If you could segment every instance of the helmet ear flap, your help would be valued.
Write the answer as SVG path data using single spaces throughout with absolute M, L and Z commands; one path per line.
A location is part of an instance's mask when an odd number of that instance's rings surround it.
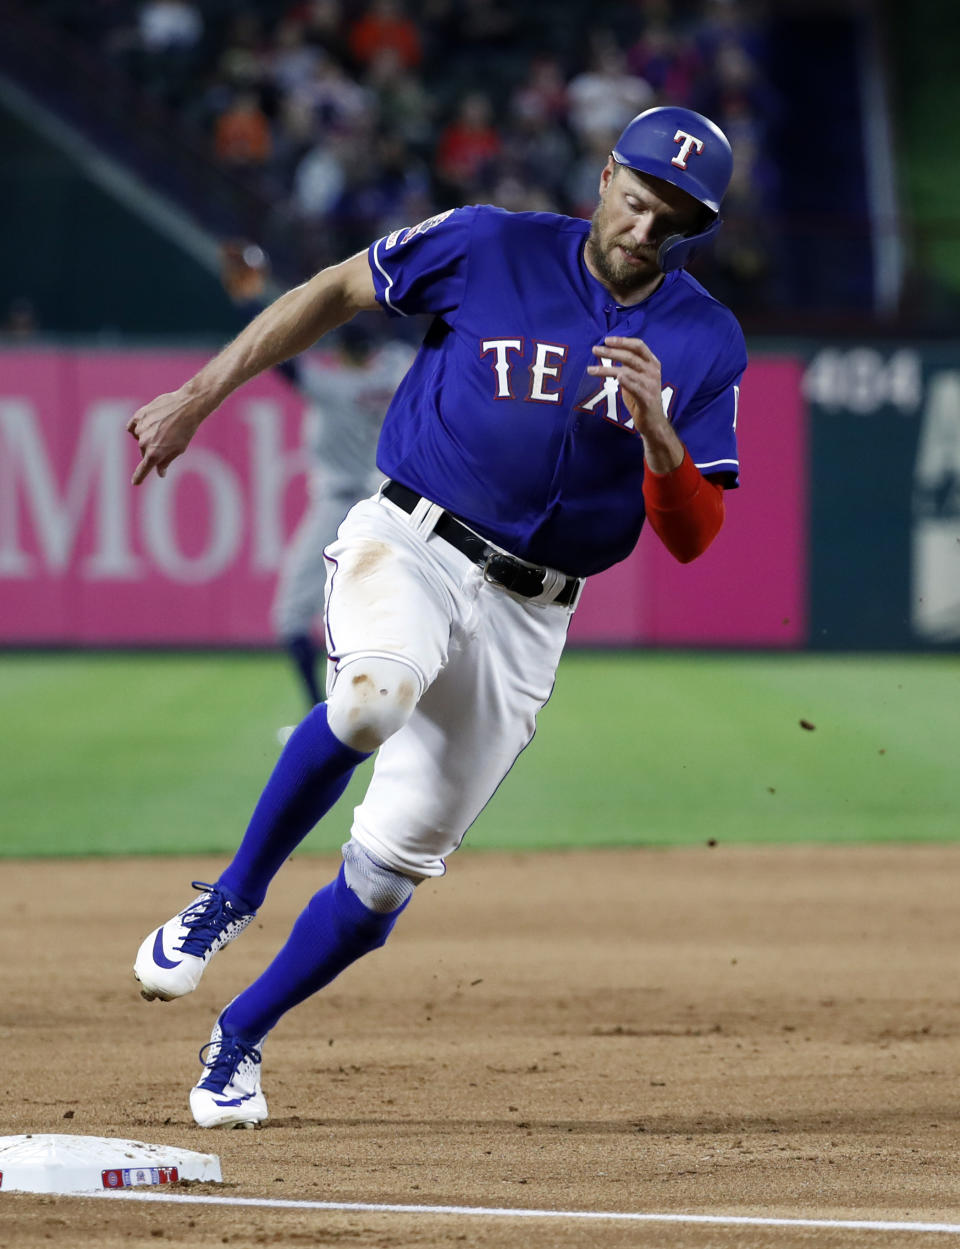
M 686 236 L 679 233 L 668 235 L 663 241 L 658 248 L 657 258 L 660 269 L 664 272 L 668 272 L 668 261 L 675 253 L 676 247 L 686 241 Z
M 694 235 L 672 234 L 663 241 L 658 249 L 657 261 L 661 271 L 665 273 L 675 269 L 683 268 L 692 258 L 695 253 L 715 236 L 721 226 L 721 219 L 718 215 L 706 229 Z

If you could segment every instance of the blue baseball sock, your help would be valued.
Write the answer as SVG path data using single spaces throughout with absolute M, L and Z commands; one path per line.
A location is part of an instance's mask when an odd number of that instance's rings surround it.
M 350 964 L 365 954 L 384 944 L 409 898 L 397 910 L 387 913 L 375 912 L 366 907 L 347 885 L 342 866 L 336 879 L 314 896 L 296 921 L 287 942 L 261 976 L 229 1005 L 221 1019 L 222 1030 L 256 1044 L 270 1031 L 282 1015 L 325 986 Z
M 355 767 L 369 756 L 343 744 L 328 727 L 326 704 L 320 704 L 311 711 L 290 737 L 262 793 L 236 855 L 217 883 L 253 912 L 261 905 L 271 881 L 285 860 L 343 793 Z

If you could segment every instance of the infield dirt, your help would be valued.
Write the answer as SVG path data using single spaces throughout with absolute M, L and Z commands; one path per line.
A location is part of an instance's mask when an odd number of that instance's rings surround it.
M 206 859 L 4 862 L 0 868 L 0 1033 L 4 1098 L 0 1135 L 41 1132 L 130 1138 L 219 1153 L 225 1183 L 184 1189 L 191 1194 L 406 1204 L 960 1222 L 960 996 L 958 958 L 960 847 L 732 848 L 511 855 L 461 852 L 445 880 L 424 884 L 388 944 L 280 1022 L 264 1049 L 264 1082 L 272 1117 L 258 1132 L 205 1132 L 193 1125 L 186 1099 L 217 1012 L 270 960 L 306 899 L 334 873 L 334 860 L 300 855 L 283 869 L 259 918 L 212 966 L 194 996 L 169 1004 L 142 1002 L 129 969 L 142 936 L 190 899 L 190 880 L 213 880 L 223 864 Z M 0 1193 L 0 1246 L 304 1246 L 680 1246 L 945 1246 L 960 1236 L 902 1231 L 603 1223 L 170 1205 Z

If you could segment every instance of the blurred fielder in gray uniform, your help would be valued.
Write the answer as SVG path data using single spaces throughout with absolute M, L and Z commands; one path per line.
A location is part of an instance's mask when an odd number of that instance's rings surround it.
M 309 506 L 284 555 L 272 611 L 274 631 L 296 664 L 311 706 L 324 697 L 316 672 L 318 651 L 312 626 L 322 610 L 327 571 L 322 552 L 336 537 L 339 524 L 354 503 L 376 491 L 383 478 L 375 466 L 376 445 L 385 410 L 414 357 L 411 349 L 395 341 L 378 343 L 369 329 L 354 321 L 339 329 L 337 354 L 332 357 L 303 357 L 295 362 L 295 385 L 309 405 L 303 420 L 303 443 L 310 459 Z
M 386 408 L 415 355 L 413 349 L 394 339 L 383 340 L 362 319 L 343 325 L 333 338 L 334 352 L 301 357 L 282 363 L 278 369 L 306 401 L 302 438 L 309 462 L 309 506 L 284 555 L 272 611 L 274 632 L 293 660 L 311 708 L 325 696 L 317 671 L 318 650 L 313 624 L 322 611 L 326 576 L 323 549 L 335 539 L 340 522 L 354 503 L 376 491 L 383 477 L 375 467 L 376 445 Z M 226 242 L 221 251 L 221 282 L 246 323 L 267 304 L 268 261 L 260 248 L 242 239 Z

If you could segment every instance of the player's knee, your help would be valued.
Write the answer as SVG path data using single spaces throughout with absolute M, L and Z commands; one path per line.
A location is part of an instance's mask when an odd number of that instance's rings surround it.
M 420 692 L 420 683 L 417 675 L 411 667 L 401 661 L 374 657 L 357 659 L 340 667 L 327 702 L 329 727 L 337 738 L 355 750 L 369 752 L 376 749 L 406 723 L 415 708 Z
M 368 909 L 381 914 L 397 912 L 406 904 L 420 881 L 390 868 L 368 852 L 359 842 L 352 838 L 342 848 L 346 884 Z

